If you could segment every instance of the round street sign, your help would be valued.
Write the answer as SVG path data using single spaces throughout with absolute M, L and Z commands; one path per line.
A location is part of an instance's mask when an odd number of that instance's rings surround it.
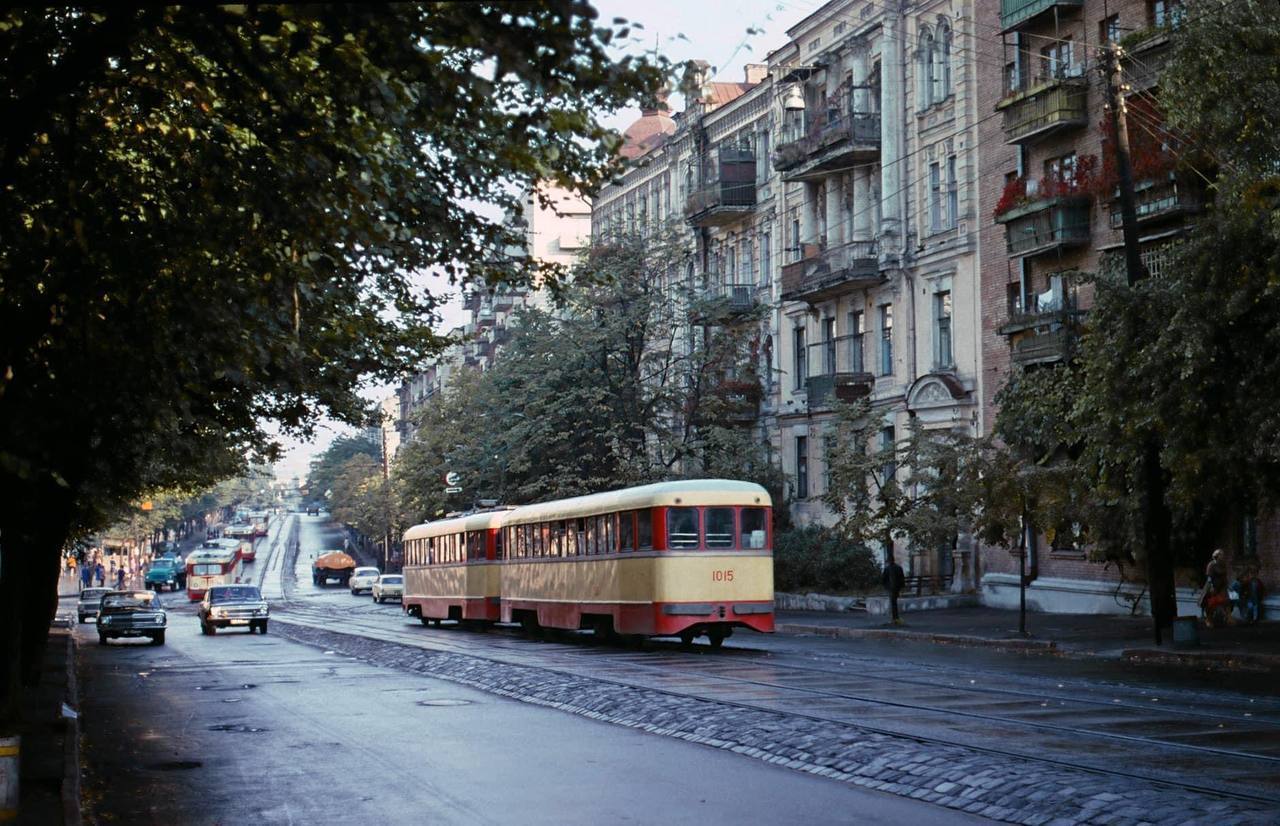
M 460 480 L 460 475 L 456 472 L 450 471 L 445 474 L 445 481 L 448 486 L 457 486 Z

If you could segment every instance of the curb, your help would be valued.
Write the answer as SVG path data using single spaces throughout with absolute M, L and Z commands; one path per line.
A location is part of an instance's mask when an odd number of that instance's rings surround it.
M 1280 656 L 1274 655 L 1218 652 L 1170 651 L 1158 649 L 1139 648 L 1122 650 L 1121 656 L 1124 660 L 1139 664 L 1161 665 L 1214 671 L 1247 672 L 1263 674 L 1280 674 Z
M 891 639 L 969 647 L 977 647 L 1029 653 L 1060 653 L 1056 642 L 1051 640 L 1011 638 L 988 638 L 975 636 L 880 628 L 854 628 L 832 625 L 810 625 L 795 623 L 782 623 L 775 626 L 776 633 L 791 634 L 807 634 L 848 639 Z

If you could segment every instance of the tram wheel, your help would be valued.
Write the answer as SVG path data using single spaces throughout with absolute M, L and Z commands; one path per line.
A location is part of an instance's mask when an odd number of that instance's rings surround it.
M 716 649 L 721 648 L 724 641 L 729 635 L 728 631 L 721 629 L 713 629 L 708 631 L 708 639 L 711 648 Z
M 679 638 L 682 646 L 687 648 L 692 647 L 694 641 L 696 637 L 696 635 L 694 631 L 690 629 L 680 632 Z
M 520 618 L 520 624 L 523 632 L 531 636 L 536 636 L 540 635 L 542 628 L 535 613 L 531 612 L 524 612 Z

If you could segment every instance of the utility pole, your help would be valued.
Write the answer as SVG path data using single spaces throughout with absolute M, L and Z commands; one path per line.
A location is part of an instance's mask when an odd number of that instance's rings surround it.
M 1155 435 L 1150 435 L 1142 449 L 1140 483 L 1143 489 L 1143 542 L 1153 625 L 1154 642 L 1159 647 L 1162 643 L 1162 623 L 1172 620 L 1177 603 L 1172 598 L 1172 581 L 1170 567 L 1167 522 L 1165 518 L 1164 482 L 1160 464 L 1160 447 Z M 1137 220 L 1120 60 L 1121 49 L 1118 43 L 1108 42 L 1105 47 L 1105 62 L 1107 106 L 1114 135 L 1122 221 L 1122 232 L 1125 254 L 1127 283 L 1131 287 L 1149 275 L 1141 259 L 1137 228 Z

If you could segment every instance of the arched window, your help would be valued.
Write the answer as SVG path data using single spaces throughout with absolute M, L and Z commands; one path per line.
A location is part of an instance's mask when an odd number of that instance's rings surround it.
M 934 66 L 932 72 L 934 87 L 932 102 L 939 102 L 946 99 L 951 93 L 951 47 L 952 35 L 949 25 L 944 22 L 939 25 L 933 51 L 933 58 Z
M 917 53 L 917 66 L 918 80 L 917 84 L 919 104 L 919 108 L 925 108 L 932 104 L 933 100 L 934 74 L 934 38 L 930 28 L 922 25 Z

